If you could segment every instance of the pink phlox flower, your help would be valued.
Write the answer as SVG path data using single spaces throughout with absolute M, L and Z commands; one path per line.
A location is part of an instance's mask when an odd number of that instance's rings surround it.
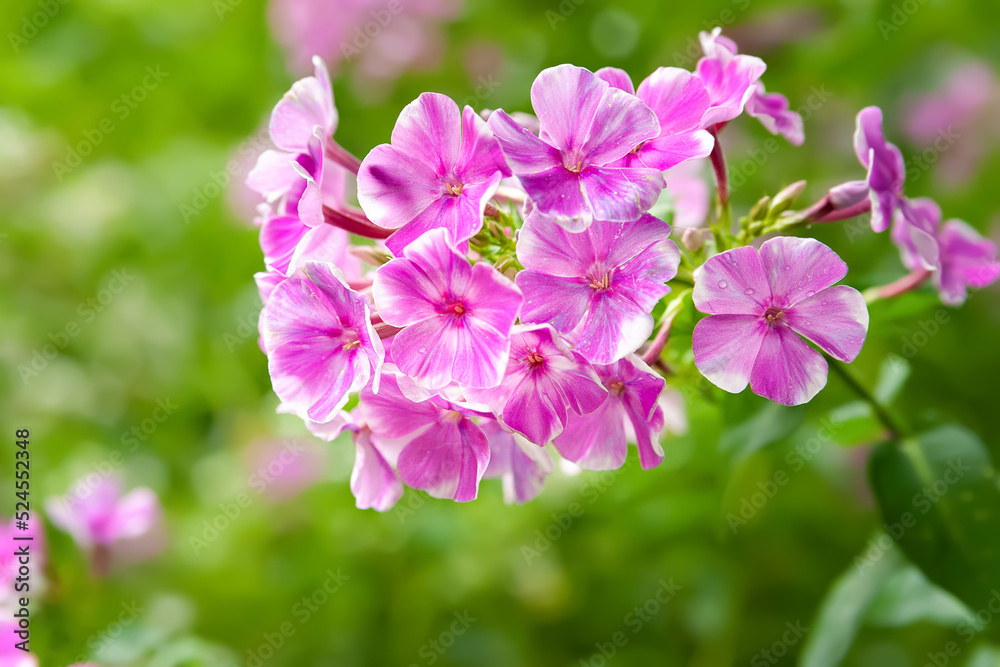
M 663 176 L 657 168 L 622 166 L 621 160 L 637 147 L 660 136 L 660 125 L 654 112 L 636 97 L 609 84 L 588 70 L 566 64 L 543 70 L 534 81 L 531 91 L 532 104 L 539 121 L 539 137 L 524 128 L 502 110 L 495 111 L 488 121 L 512 170 L 541 213 L 555 218 L 570 231 L 582 231 L 596 219 L 623 222 L 636 220 L 654 204 L 663 186 Z
M 693 348 L 696 366 L 714 385 L 736 394 L 749 384 L 755 393 L 787 406 L 809 402 L 827 382 L 827 361 L 802 339 L 801 335 L 838 360 L 850 362 L 858 355 L 866 338 L 869 316 L 863 296 L 849 286 L 832 286 L 846 275 L 847 266 L 831 249 L 812 238 L 777 237 L 764 242 L 758 250 L 748 245 L 713 256 L 696 272 L 693 296 L 696 309 L 709 315 L 697 323 L 693 335 Z

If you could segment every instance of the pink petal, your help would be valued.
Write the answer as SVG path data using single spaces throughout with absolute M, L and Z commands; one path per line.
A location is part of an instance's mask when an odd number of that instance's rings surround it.
M 516 283 L 525 295 L 525 299 L 521 314 L 522 321 L 533 323 L 550 323 L 559 331 L 567 332 L 573 330 L 583 317 L 589 307 L 590 297 L 593 292 L 583 278 L 562 278 L 551 276 L 525 268 L 516 275 Z
M 857 290 L 848 286 L 840 285 L 819 291 L 813 296 L 798 302 L 785 312 L 785 321 L 790 328 L 811 341 L 827 353 L 844 362 L 852 362 L 860 352 L 866 337 L 869 321 L 869 315 L 864 298 Z
M 491 177 L 485 182 L 465 186 L 461 195 L 456 196 L 444 195 L 432 203 L 428 207 L 386 240 L 386 245 L 394 255 L 400 256 L 406 247 L 430 229 L 444 228 L 449 232 L 451 240 L 457 247 L 468 248 L 467 240 L 478 233 L 482 227 L 485 207 L 494 194 L 501 179 L 501 172 L 495 171 Z
M 113 541 L 140 537 L 150 531 L 162 518 L 162 509 L 157 495 L 149 488 L 141 487 L 135 489 L 124 496 L 118 501 L 108 528 L 109 538 Z
M 702 118 L 701 127 L 708 128 L 715 124 L 733 119 L 743 112 L 744 106 L 755 90 L 754 85 L 767 68 L 764 62 L 758 58 L 744 55 L 737 55 L 726 61 L 708 57 L 699 60 L 696 70 L 697 74 L 704 82 L 710 98 L 711 106 Z
M 246 185 L 251 189 L 265 197 L 269 201 L 273 201 L 294 187 L 302 180 L 292 165 L 295 161 L 297 154 L 270 149 L 264 151 L 259 157 L 256 164 L 247 176 Z
M 561 154 L 558 149 L 546 143 L 530 132 L 522 127 L 512 118 L 502 110 L 496 110 L 487 123 L 500 145 L 507 162 L 520 179 L 525 174 L 535 174 L 556 167 L 565 170 Z
M 313 60 L 316 76 L 304 78 L 296 82 L 277 104 L 272 113 L 269 126 L 270 136 L 275 145 L 282 149 L 295 152 L 305 152 L 315 126 L 320 126 L 324 137 L 332 136 L 338 121 L 338 114 L 334 106 L 332 89 L 328 74 L 322 60 L 315 56 Z
M 620 69 L 612 67 L 605 67 L 595 72 L 595 76 L 608 83 L 611 87 L 616 88 L 630 94 L 635 94 L 634 86 L 630 77 L 626 72 Z
M 586 198 L 590 202 L 595 217 L 601 220 L 621 222 L 630 222 L 636 220 L 655 203 L 664 186 L 663 174 L 657 169 L 634 168 L 630 169 L 591 167 L 581 172 L 579 182 Z
M 703 313 L 762 315 L 771 302 L 771 287 L 757 250 L 750 246 L 746 246 L 726 251 L 709 259 L 696 271 L 693 298 L 696 308 Z
M 386 373 L 377 394 L 367 387 L 361 392 L 360 409 L 365 421 L 374 433 L 380 437 L 394 439 L 407 437 L 426 429 L 438 420 L 440 409 L 432 400 L 417 402 L 405 397 L 401 391 L 396 377 Z
M 463 111 L 462 122 L 462 146 L 460 159 L 456 167 L 456 173 L 464 183 L 481 183 L 492 180 L 495 173 L 499 171 L 502 177 L 511 177 L 511 172 L 506 163 L 498 142 L 486 122 L 470 107 L 466 106 Z
M 711 315 L 698 322 L 693 332 L 692 344 L 696 367 L 712 383 L 730 393 L 739 393 L 748 385 L 756 359 L 769 327 L 759 315 L 739 314 Z
M 401 111 L 393 130 L 391 140 L 392 146 L 410 157 L 422 160 L 437 176 L 444 176 L 453 171 L 458 163 L 461 155 L 461 136 L 462 118 L 458 105 L 448 96 L 437 93 L 422 93 L 418 98 L 409 104 Z
M 354 439 L 356 455 L 350 481 L 351 490 L 356 499 L 356 506 L 360 509 L 373 508 L 380 512 L 385 512 L 392 508 L 403 494 L 403 487 L 389 463 L 373 443 L 371 432 L 367 429 L 361 429 Z
M 443 422 L 418 435 L 400 453 L 398 464 L 399 474 L 404 483 L 411 487 L 427 491 L 430 495 L 440 498 L 452 498 L 459 502 L 474 500 L 478 494 L 478 485 L 489 463 L 490 453 L 488 441 L 482 430 L 466 417 L 457 422 Z
M 358 175 L 358 200 L 367 217 L 377 225 L 389 228 L 399 228 L 411 221 L 444 195 L 444 187 L 440 178 L 424 160 L 411 156 L 394 146 L 383 144 L 372 149 L 362 162 Z
M 647 77 L 640 85 L 636 94 L 638 98 L 651 108 L 658 118 L 661 128 L 661 137 L 697 129 L 704 114 L 710 105 L 710 99 L 703 81 L 687 70 L 673 67 L 660 67 Z M 708 138 L 710 152 L 712 140 L 710 134 Z
M 567 64 L 544 69 L 536 78 L 531 88 L 531 99 L 533 108 L 539 120 L 541 129 L 541 140 L 563 151 L 582 152 L 588 140 L 595 117 L 602 105 L 610 105 L 612 98 L 608 97 L 610 86 L 586 69 Z
M 543 487 L 545 479 L 553 470 L 553 461 L 544 448 L 532 444 L 503 430 L 499 423 L 493 420 L 487 420 L 479 426 L 487 436 L 490 447 L 490 462 L 484 478 L 502 478 L 504 501 L 509 504 L 523 504 L 537 497 Z
M 785 405 L 799 405 L 809 401 L 826 385 L 828 368 L 826 360 L 787 326 L 766 327 L 767 331 L 753 367 L 750 382 L 754 393 Z
M 1000 277 L 1000 264 L 996 260 L 996 243 L 981 236 L 970 225 L 958 220 L 950 220 L 945 224 L 941 237 L 941 242 L 943 258 L 941 270 L 935 275 L 935 282 L 939 290 L 943 302 L 950 305 L 959 305 L 967 298 L 967 287 L 981 288 L 990 285 Z
M 261 227 L 259 241 L 263 252 L 266 265 L 283 274 L 289 273 L 289 265 L 299 243 L 311 228 L 305 225 L 295 216 L 273 216 L 266 219 Z
M 620 401 L 609 398 L 596 410 L 587 414 L 570 416 L 565 429 L 553 442 L 563 457 L 589 470 L 616 470 L 624 464 L 627 454 L 627 443 L 624 425 L 624 412 Z
M 781 308 L 789 307 L 836 283 L 847 274 L 847 266 L 834 251 L 822 243 L 812 238 L 777 237 L 764 242 L 760 249 L 760 258 L 771 285 L 772 305 Z

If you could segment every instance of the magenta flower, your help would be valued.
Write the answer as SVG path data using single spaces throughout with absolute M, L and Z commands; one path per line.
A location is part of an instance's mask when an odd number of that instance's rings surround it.
M 744 110 L 749 116 L 757 118 L 766 129 L 773 134 L 782 136 L 795 146 L 804 143 L 804 123 L 800 114 L 791 110 L 789 102 L 784 95 L 766 92 L 763 84 L 758 80 L 766 68 L 761 60 L 739 55 L 735 42 L 721 35 L 721 28 L 717 27 L 711 33 L 701 32 L 700 39 L 705 57 L 698 65 L 698 74 L 706 79 L 706 85 L 711 86 L 713 109 L 702 126 L 707 127 L 715 123 L 730 120 Z
M 637 221 L 623 224 L 597 220 L 584 232 L 572 233 L 545 218 L 529 215 L 518 237 L 517 254 L 525 269 L 517 274 L 516 282 L 526 297 L 520 318 L 525 322 L 549 323 L 558 331 L 573 336 L 575 350 L 594 363 L 609 364 L 636 350 L 651 334 L 654 323 L 651 313 L 655 304 L 671 290 L 664 284 L 676 275 L 680 257 L 677 247 L 669 239 L 670 225 L 647 214 Z
M 900 249 L 902 263 L 910 270 L 920 269 L 935 270 L 941 267 L 938 230 L 942 217 L 941 210 L 937 203 L 928 198 L 918 198 L 911 200 L 901 198 L 891 233 L 893 241 Z
M 52 523 L 69 534 L 82 549 L 109 547 L 121 541 L 138 539 L 152 534 L 162 520 L 162 509 L 157 495 L 150 488 L 140 487 L 122 496 L 121 481 L 114 477 L 102 478 L 94 487 L 78 485 L 77 490 L 65 496 L 47 499 L 45 503 L 46 510 Z
M 635 435 L 642 469 L 656 467 L 663 459 L 664 454 L 659 442 L 659 434 L 664 425 L 663 412 L 658 403 L 658 398 L 665 385 L 665 381 L 636 356 L 632 355 L 607 366 L 594 365 L 594 369 L 608 392 L 604 402 L 593 412 L 582 415 L 571 415 L 565 430 L 553 441 L 562 456 L 586 469 L 595 470 L 618 469 L 625 463 L 627 452 L 626 424 L 630 424 Z
M 641 143 L 620 160 L 620 166 L 631 167 L 649 167 L 663 171 L 691 159 L 707 157 L 711 152 L 715 141 L 710 133 L 700 128 L 701 121 L 710 104 L 709 97 L 702 80 L 682 68 L 660 67 L 647 77 L 636 91 L 628 74 L 621 70 L 609 67 L 596 71 L 596 76 L 608 82 L 612 86 L 630 94 L 634 94 L 656 114 L 660 127 L 660 133 L 657 138 Z
M 460 502 L 474 500 L 478 494 L 478 487 L 489 463 L 490 451 L 486 435 L 471 418 L 473 413 L 461 405 L 436 395 L 422 401 L 411 400 L 401 390 L 394 375 L 386 374 L 378 395 L 366 388 L 361 395 L 361 410 L 371 431 L 381 438 L 407 440 L 396 462 L 399 476 L 406 485 L 427 491 L 430 495 L 440 498 L 451 498 Z
M 499 387 L 491 389 L 470 390 L 466 392 L 469 400 L 489 406 L 505 426 L 538 445 L 544 446 L 563 431 L 570 413 L 583 414 L 591 412 L 600 406 L 607 393 L 589 363 L 579 354 L 569 349 L 548 325 L 516 327 L 511 337 L 511 343 L 506 373 Z
M 541 213 L 554 217 L 571 232 L 586 229 L 594 219 L 624 222 L 636 220 L 654 204 L 663 186 L 663 177 L 658 169 L 622 166 L 618 163 L 637 147 L 660 136 L 659 123 L 653 111 L 635 97 L 610 85 L 588 70 L 570 65 L 560 65 L 542 71 L 532 85 L 531 100 L 540 124 L 540 134 L 537 138 L 502 110 L 495 111 L 489 122 L 514 173 Z
M 693 348 L 696 366 L 712 383 L 733 394 L 742 391 L 749 382 L 754 393 L 786 405 L 807 403 L 826 383 L 828 369 L 825 359 L 798 336 L 803 336 L 833 357 L 849 363 L 859 354 L 865 340 L 869 318 L 863 296 L 848 286 L 830 287 L 847 275 L 847 265 L 831 250 L 817 240 L 806 238 L 778 237 L 764 242 L 759 251 L 751 247 L 740 247 L 710 258 L 697 272 L 693 296 L 696 309 L 710 315 L 697 323 L 693 335 Z
M 350 413 L 342 412 L 329 422 L 323 424 L 307 421 L 307 426 L 313 434 L 328 442 L 333 440 L 344 430 L 350 430 L 355 448 L 355 458 L 350 481 L 350 487 L 358 509 L 372 508 L 380 512 L 385 512 L 392 508 L 403 494 L 403 487 L 392 466 L 399 454 L 399 443 L 382 439 L 375 435 L 365 422 L 360 410 Z
M 322 59 L 312 58 L 316 75 L 298 80 L 274 107 L 269 124 L 269 134 L 277 150 L 264 150 L 247 179 L 247 185 L 271 202 L 283 197 L 288 201 L 281 213 L 295 213 L 300 200 L 309 189 L 310 198 L 324 192 L 335 199 L 342 199 L 344 186 L 344 170 L 325 157 L 326 147 L 337 127 L 338 117 L 328 73 Z M 313 221 L 315 211 L 303 211 L 303 222 L 314 227 L 320 220 Z M 306 188 L 310 178 L 314 187 Z
M 790 143 L 797 146 L 803 145 L 805 139 L 804 130 L 804 122 L 801 115 L 797 112 L 790 110 L 790 104 L 786 96 L 776 93 L 766 93 L 764 85 L 758 81 L 754 92 L 750 97 L 745 106 L 745 110 L 748 115 L 758 119 L 761 123 L 771 134 L 783 136 Z
M 960 305 L 966 300 L 968 287 L 981 288 L 995 282 L 1000 275 L 1000 264 L 996 260 L 996 244 L 978 234 L 972 227 L 960 220 L 950 220 L 941 225 L 941 210 L 934 201 L 926 198 L 919 198 L 914 200 L 903 200 L 892 229 L 892 238 L 900 249 L 902 262 L 910 270 L 926 269 L 934 271 L 933 280 L 943 302 L 949 305 Z
M 301 417 L 322 423 L 331 420 L 348 400 L 348 395 L 373 382 L 376 390 L 384 354 L 382 345 L 371 324 L 368 299 L 347 287 L 339 270 L 331 264 L 311 261 L 305 263 L 296 274 L 275 287 L 262 311 L 264 347 L 269 355 L 269 371 L 275 392 L 285 405 Z
M 391 143 L 375 147 L 363 161 L 358 176 L 358 199 L 368 218 L 377 225 L 398 230 L 385 243 L 396 256 L 427 230 L 443 227 L 449 231 L 452 242 L 468 248 L 466 241 L 481 229 L 486 204 L 493 195 L 502 177 L 511 175 L 498 145 L 484 121 L 468 106 L 461 113 L 455 102 L 446 96 L 435 93 L 424 93 L 402 110 L 393 131 Z
M 522 301 L 520 290 L 489 264 L 480 262 L 470 266 L 468 260 L 450 247 L 447 230 L 437 229 L 428 232 L 405 248 L 404 257 L 392 260 L 378 269 L 374 276 L 373 293 L 380 317 L 390 325 L 403 328 L 393 339 L 393 359 L 404 373 L 433 389 L 440 388 L 453 381 L 467 387 L 490 387 L 498 385 L 506 367 L 510 333 Z
M 905 165 L 902 155 L 897 147 L 885 140 L 882 129 L 882 111 L 877 107 L 872 106 L 862 109 L 857 116 L 857 123 L 854 139 L 854 148 L 860 162 L 868 171 L 867 182 L 869 190 L 868 196 L 871 202 L 871 225 L 873 230 L 877 232 L 885 231 L 892 223 L 894 212 L 899 205 L 905 178 Z
M 554 467 L 551 457 L 546 450 L 524 440 L 519 436 L 508 433 L 496 420 L 484 420 L 480 426 L 488 438 L 490 449 L 490 461 L 484 478 L 501 478 L 504 501 L 508 504 L 522 504 L 530 501 L 540 494 L 547 476 L 552 473 Z
M 711 34 L 702 32 L 700 38 L 705 56 L 698 61 L 695 74 L 703 81 L 710 99 L 710 105 L 701 122 L 701 127 L 706 128 L 732 120 L 742 113 L 747 103 L 757 90 L 756 85 L 767 66 L 761 59 L 746 55 L 738 55 L 735 43 L 720 34 L 722 28 L 716 28 Z

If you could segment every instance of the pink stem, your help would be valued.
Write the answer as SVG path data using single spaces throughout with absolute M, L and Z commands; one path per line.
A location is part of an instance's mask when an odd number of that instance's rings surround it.
M 715 140 L 713 148 L 710 156 L 711 163 L 715 174 L 720 207 L 725 208 L 728 202 L 729 195 L 728 178 L 725 160 L 718 137 L 718 132 L 721 128 L 717 125 L 710 130 Z
M 326 223 L 344 230 L 367 238 L 384 239 L 389 237 L 395 230 L 387 229 L 374 224 L 361 213 L 350 213 L 334 209 L 323 205 L 324 221 Z
M 931 271 L 923 268 L 918 268 L 894 282 L 878 287 L 867 290 L 868 302 L 882 299 L 891 298 L 915 289 L 925 282 L 931 276 Z
M 816 219 L 815 222 L 822 223 L 846 220 L 871 211 L 871 203 L 870 199 L 866 198 L 864 200 L 849 207 L 832 211 Z
M 325 144 L 324 150 L 325 156 L 355 174 L 358 174 L 361 164 L 360 160 L 341 146 L 331 138 Z

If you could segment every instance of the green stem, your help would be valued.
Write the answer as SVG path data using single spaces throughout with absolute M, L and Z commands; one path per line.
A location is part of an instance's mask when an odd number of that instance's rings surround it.
M 870 405 L 876 417 L 889 432 L 890 440 L 897 440 L 903 434 L 903 430 L 891 416 L 883 405 L 857 380 L 853 376 L 843 363 L 824 353 L 830 368 L 861 398 Z

